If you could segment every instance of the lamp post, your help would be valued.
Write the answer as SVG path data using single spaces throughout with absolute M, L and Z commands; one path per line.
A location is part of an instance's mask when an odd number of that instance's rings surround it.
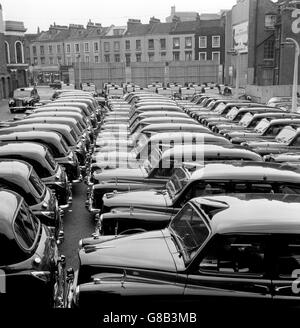
M 293 84 L 292 93 L 292 107 L 291 111 L 296 113 L 297 109 L 297 96 L 298 78 L 298 62 L 300 51 L 299 43 L 294 39 L 289 37 L 287 38 L 286 39 L 287 43 L 291 43 L 294 44 L 295 48 L 294 68 Z

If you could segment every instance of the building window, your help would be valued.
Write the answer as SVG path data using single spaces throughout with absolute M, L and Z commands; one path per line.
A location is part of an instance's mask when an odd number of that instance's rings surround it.
M 276 15 L 272 14 L 266 14 L 265 17 L 265 28 L 268 29 L 274 29 L 275 27 L 276 21 L 277 19 Z
M 49 64 L 52 65 L 53 65 L 54 62 L 53 57 L 49 57 Z
M 34 65 L 38 65 L 38 58 L 36 57 L 33 58 L 33 63 Z
M 34 56 L 38 55 L 37 54 L 37 50 L 36 46 L 32 46 L 33 57 Z
M 192 51 L 186 51 L 185 54 L 185 61 L 191 61 L 192 59 Z
M 114 51 L 120 51 L 120 42 L 118 41 L 114 41 Z
M 40 55 L 44 55 L 45 54 L 44 47 L 45 46 L 40 46 Z
M 264 42 L 264 59 L 274 59 L 274 53 L 275 49 L 274 48 L 275 44 L 274 43 L 274 39 L 268 39 L 268 40 Z
M 207 59 L 207 53 L 205 52 L 199 52 L 199 61 L 206 61 Z
M 108 63 L 110 62 L 110 55 L 109 54 L 105 54 L 104 57 L 105 62 Z
M 61 46 L 59 45 L 57 45 L 57 53 L 61 53 Z
M 141 62 L 141 54 L 139 53 L 137 54 L 136 55 L 136 62 Z
M 110 50 L 110 43 L 108 42 L 104 42 L 104 50 L 105 52 L 109 52 Z
M 15 55 L 16 63 L 22 63 L 24 62 L 23 55 L 23 46 L 21 42 L 19 41 L 18 40 L 15 44 Z
M 180 47 L 180 38 L 176 38 L 178 37 L 174 38 L 173 39 L 173 49 L 179 49 Z
M 180 52 L 173 52 L 173 61 L 179 61 L 180 59 Z
M 84 44 L 84 50 L 85 52 L 89 52 L 89 44 L 90 43 L 86 42 Z
M 148 53 L 148 56 L 149 62 L 153 62 L 154 60 L 154 53 Z
M 166 39 L 160 39 L 160 48 L 161 50 L 165 50 L 166 48 Z
M 52 54 L 53 50 L 52 45 L 50 45 L 48 46 L 49 54 Z
M 130 50 L 130 40 L 125 40 L 125 48 L 126 50 Z
M 161 60 L 164 61 L 165 61 L 166 57 L 166 52 L 161 52 L 160 56 L 161 54 Z
M 220 52 L 212 52 L 212 61 L 217 62 L 215 63 L 220 64 Z
M 9 45 L 7 41 L 5 41 L 5 49 L 6 63 L 10 63 L 10 58 Z
M 90 59 L 90 57 L 89 56 L 85 56 L 85 62 L 88 63 L 89 63 Z
M 98 52 L 99 50 L 99 43 L 98 42 L 94 42 L 94 52 Z
M 129 67 L 130 65 L 131 59 L 131 55 L 129 54 L 125 54 L 125 59 L 126 67 Z
M 41 64 L 44 65 L 45 63 L 45 57 L 41 57 L 40 60 L 41 58 Z
M 62 60 L 62 58 L 63 57 L 59 56 L 57 58 L 57 63 L 60 64 L 61 64 Z
M 97 55 L 94 57 L 95 63 L 99 63 L 99 56 Z
M 152 49 L 153 51 L 154 47 L 154 39 L 149 39 L 148 42 L 148 49 Z
M 200 36 L 199 39 L 199 48 L 207 48 L 207 37 L 205 36 Z
M 117 36 L 118 35 L 122 35 L 122 34 L 124 30 L 122 29 L 114 29 L 113 31 L 113 35 Z
M 115 54 L 114 56 L 115 62 L 120 62 L 120 54 Z
M 66 44 L 66 53 L 71 53 L 71 45 L 70 44 Z
M 72 64 L 72 60 L 71 57 L 67 57 L 66 59 L 68 67 L 69 66 Z
M 80 52 L 80 48 L 78 43 L 76 43 L 75 46 L 75 53 L 79 53 Z
M 220 36 L 212 36 L 212 48 L 220 48 Z
M 139 51 L 141 50 L 141 40 L 136 40 L 136 50 Z
M 185 37 L 185 48 L 192 48 L 192 37 Z

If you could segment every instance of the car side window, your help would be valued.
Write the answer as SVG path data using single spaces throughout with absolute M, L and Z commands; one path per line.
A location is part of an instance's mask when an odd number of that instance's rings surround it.
M 282 279 L 297 279 L 293 275 L 294 270 L 300 270 L 300 236 L 287 235 L 289 236 L 283 236 L 275 238 L 274 245 L 274 251 L 277 250 L 277 253 L 275 265 L 277 274 L 278 277 Z
M 294 146 L 300 146 L 300 136 L 299 136 L 295 139 L 294 140 L 292 144 Z
M 227 275 L 263 276 L 265 273 L 265 239 L 263 236 L 241 235 L 219 235 L 214 238 L 206 248 L 205 254 L 200 263 L 199 267 L 199 271 L 203 273 L 209 273 Z

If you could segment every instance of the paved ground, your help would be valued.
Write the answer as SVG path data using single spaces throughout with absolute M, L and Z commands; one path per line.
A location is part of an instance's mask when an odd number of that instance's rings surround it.
M 89 236 L 94 230 L 94 224 L 89 218 L 89 214 L 85 207 L 86 193 L 86 186 L 83 182 L 73 186 L 73 203 L 69 210 L 64 217 L 64 223 L 65 239 L 60 247 L 61 253 L 66 256 L 67 263 L 67 267 L 72 266 L 75 270 L 78 265 L 77 255 L 78 243 L 81 238 Z M 15 115 L 10 114 L 8 107 L 8 100 L 0 100 L 0 121 L 10 119 Z

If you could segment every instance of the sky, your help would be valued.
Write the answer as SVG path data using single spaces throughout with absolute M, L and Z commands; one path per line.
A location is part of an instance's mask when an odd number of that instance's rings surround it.
M 150 17 L 154 16 L 164 22 L 166 17 L 170 15 L 171 6 L 175 5 L 177 11 L 195 11 L 201 13 L 217 13 L 222 9 L 230 9 L 238 0 L 146 0 L 73 0 L 69 1 L 63 0 L 0 0 L 3 10 L 4 20 L 12 20 L 23 21 L 28 33 L 36 33 L 38 25 L 41 30 L 47 30 L 54 21 L 57 25 L 80 24 L 86 25 L 89 19 L 93 22 L 102 24 L 102 26 L 119 25 L 126 25 L 128 18 L 141 19 L 142 23 L 148 23 Z

